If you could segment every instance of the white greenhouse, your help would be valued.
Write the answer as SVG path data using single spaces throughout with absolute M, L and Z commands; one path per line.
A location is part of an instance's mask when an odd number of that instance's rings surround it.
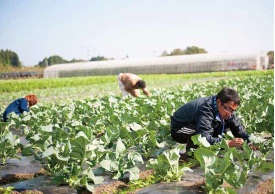
M 265 54 L 235 54 L 222 53 L 218 54 L 201 54 L 185 55 L 171 56 L 137 59 L 116 60 L 98 61 L 71 63 L 53 65 L 48 67 L 44 71 L 44 78 L 65 77 L 85 76 L 106 75 L 115 75 L 124 72 L 129 72 L 137 74 L 177 74 L 181 73 L 204 72 L 222 71 L 241 70 L 256 70 L 267 69 L 268 65 L 268 56 Z

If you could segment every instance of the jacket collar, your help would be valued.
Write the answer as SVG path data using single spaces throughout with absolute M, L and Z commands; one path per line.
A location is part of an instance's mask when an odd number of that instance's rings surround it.
M 216 100 L 216 96 L 213 96 L 212 99 L 213 106 L 215 115 L 215 120 L 216 120 L 220 122 L 224 123 L 224 121 L 221 117 L 218 111 L 217 103 Z

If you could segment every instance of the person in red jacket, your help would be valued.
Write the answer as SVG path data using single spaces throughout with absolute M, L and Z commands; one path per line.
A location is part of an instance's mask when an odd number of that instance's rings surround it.
M 139 89 L 141 89 L 146 96 L 150 97 L 151 95 L 149 91 L 146 86 L 146 83 L 138 76 L 134 74 L 130 73 L 120 73 L 117 78 L 118 78 L 118 83 L 123 97 L 128 96 L 126 95 L 130 94 L 135 97 L 137 97 L 141 94 L 140 93 Z
M 24 112 L 24 111 L 29 112 L 29 108 L 37 103 L 37 98 L 34 94 L 30 94 L 22 98 L 17 99 L 10 104 L 8 106 L 5 110 L 3 114 L 3 119 L 5 123 L 8 119 L 8 113 L 9 115 L 12 111 L 13 112 L 18 115 L 19 115 Z

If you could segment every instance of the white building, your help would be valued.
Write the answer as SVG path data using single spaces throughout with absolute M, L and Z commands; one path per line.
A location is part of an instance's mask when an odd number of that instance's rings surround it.
M 209 54 L 204 54 L 182 55 L 174 56 L 156 57 L 152 58 L 136 59 L 115 60 L 82 62 L 51 65 L 44 70 L 44 78 L 61 77 L 90 76 L 99 75 L 115 75 L 121 72 L 129 72 L 137 74 L 176 74 L 181 73 L 202 72 L 224 71 L 237 70 L 256 70 L 267 69 L 268 65 L 268 56 L 265 54 L 231 54 L 227 53 L 213 54 Z

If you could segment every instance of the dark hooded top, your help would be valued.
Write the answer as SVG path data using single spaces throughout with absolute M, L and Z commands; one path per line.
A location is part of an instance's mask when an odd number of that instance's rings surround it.
M 241 120 L 237 117 L 235 112 L 231 114 L 230 118 L 223 120 L 219 115 L 216 103 L 216 96 L 211 96 L 209 97 L 205 97 L 194 100 L 187 103 L 178 109 L 171 117 L 171 130 L 177 130 L 189 124 L 196 124 L 196 134 L 201 134 L 202 137 L 206 137 L 207 141 L 212 145 L 213 144 L 221 141 L 220 135 L 222 136 L 225 131 L 226 130 L 230 129 L 234 137 L 242 138 L 250 143 L 249 136 L 246 132 L 243 125 L 242 126 Z

